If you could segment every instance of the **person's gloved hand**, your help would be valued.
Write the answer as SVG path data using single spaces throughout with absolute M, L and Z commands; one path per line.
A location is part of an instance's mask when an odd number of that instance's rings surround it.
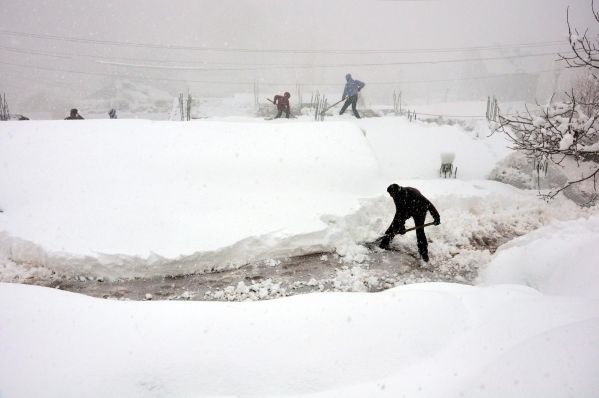
M 399 228 L 398 232 L 400 235 L 404 235 L 406 232 L 406 230 L 404 226 L 403 226 Z
M 434 225 L 440 225 L 441 221 L 440 223 L 440 218 L 436 218 L 435 220 L 434 218 Z

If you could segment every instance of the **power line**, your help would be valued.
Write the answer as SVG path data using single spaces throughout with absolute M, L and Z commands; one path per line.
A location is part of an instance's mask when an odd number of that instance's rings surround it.
M 234 71 L 288 69 L 338 68 L 339 67 L 363 67 L 386 66 L 430 65 L 450 63 L 471 62 L 528 58 L 551 56 L 556 56 L 555 52 L 527 54 L 508 56 L 465 58 L 442 60 L 414 61 L 387 62 L 377 63 L 350 63 L 328 64 L 235 64 L 232 65 L 241 65 L 241 67 L 230 67 L 208 68 L 204 66 L 160 65 L 144 64 L 137 64 L 108 61 L 96 61 L 96 63 L 121 67 L 143 68 L 150 69 L 186 70 L 201 71 Z M 76 54 L 52 53 L 4 46 L 0 46 L 0 49 L 20 53 L 25 53 L 34 55 L 53 56 L 64 58 L 80 56 Z M 119 59 L 116 57 L 108 57 L 85 55 L 81 56 L 101 59 Z M 133 61 L 145 61 L 142 59 L 128 58 Z M 217 64 L 220 65 L 229 65 L 227 64 Z
M 14 66 L 22 68 L 26 68 L 42 70 L 54 72 L 80 74 L 94 76 L 100 76 L 131 79 L 135 79 L 142 78 L 146 80 L 167 81 L 186 83 L 193 83 L 223 85 L 254 85 L 257 81 L 217 81 L 186 79 L 180 79 L 121 74 L 106 73 L 98 72 L 80 71 L 21 64 L 0 61 L 0 65 Z M 527 74 L 557 72 L 569 69 L 567 68 L 558 68 L 525 73 L 510 73 L 464 78 L 437 79 L 427 80 L 397 81 L 390 81 L 368 82 L 369 85 L 403 85 L 429 83 L 492 79 Z M 345 83 L 301 83 L 302 86 L 324 87 L 327 86 L 343 86 Z M 258 85 L 273 86 L 282 86 L 295 85 L 296 83 L 283 82 L 279 83 L 273 82 L 262 82 L 258 81 Z
M 560 44 L 564 44 L 564 41 L 551 41 L 524 43 L 509 45 L 497 45 L 464 47 L 442 48 L 386 49 L 376 50 L 378 49 L 328 49 L 265 49 L 230 47 L 217 47 L 195 46 L 171 44 L 161 44 L 125 41 L 117 41 L 83 38 L 23 32 L 4 30 L 0 30 L 0 34 L 12 36 L 68 42 L 100 45 L 175 50 L 203 51 L 222 52 L 257 53 L 306 54 L 383 54 L 400 53 L 409 54 L 420 53 L 468 51 L 474 51 L 498 49 L 523 48 L 552 46 Z
M 201 71 L 233 71 L 287 69 L 297 69 L 330 68 L 350 67 L 354 68 L 359 67 L 396 66 L 419 65 L 432 65 L 449 63 L 472 62 L 515 59 L 541 57 L 551 56 L 556 57 L 556 52 L 542 53 L 512 56 L 505 56 L 478 58 L 468 58 L 444 60 L 416 61 L 391 62 L 375 63 L 350 63 L 328 64 L 308 64 L 286 65 L 275 65 L 255 67 L 229 68 L 230 67 L 220 68 L 210 68 L 190 66 L 134 64 L 113 62 L 109 61 L 97 61 L 97 63 L 115 66 L 151 69 L 184 70 Z

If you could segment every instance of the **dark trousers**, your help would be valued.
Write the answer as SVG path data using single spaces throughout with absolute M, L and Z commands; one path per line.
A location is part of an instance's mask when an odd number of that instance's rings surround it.
M 341 109 L 339 114 L 342 115 L 346 110 L 351 103 L 352 106 L 352 111 L 356 118 L 360 118 L 360 116 L 358 112 L 357 111 L 356 106 L 358 97 L 357 95 L 353 95 L 353 96 L 348 97 L 345 102 Z
M 286 118 L 289 118 L 290 114 L 290 113 L 289 109 L 278 109 L 278 112 L 275 118 L 280 118 L 282 114 L 282 113 L 284 110 L 286 114 Z
M 424 229 L 425 228 L 416 229 L 417 244 L 419 252 L 421 256 L 428 255 L 428 244 Z M 393 238 L 398 234 L 394 231 L 385 235 L 379 246 L 387 249 Z M 423 214 L 418 214 L 413 216 L 414 222 L 416 226 L 425 224 L 426 212 Z
M 424 228 L 420 228 L 416 230 L 417 242 L 418 250 L 421 255 L 428 254 L 428 244 Z M 426 212 L 422 215 L 415 215 L 413 218 L 416 226 L 425 224 Z

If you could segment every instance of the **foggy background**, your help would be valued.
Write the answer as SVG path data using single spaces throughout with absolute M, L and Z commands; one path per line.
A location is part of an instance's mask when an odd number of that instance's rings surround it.
M 2 0 L 0 24 L 0 92 L 5 92 L 13 113 L 51 111 L 55 117 L 65 117 L 68 109 L 82 102 L 113 96 L 130 83 L 166 97 L 189 91 L 196 97 L 222 97 L 240 93 L 252 93 L 257 85 L 261 98 L 288 90 L 296 100 L 299 86 L 305 102 L 315 90 L 340 98 L 346 72 L 367 83 L 364 93 L 372 104 L 391 104 L 394 89 L 410 102 L 450 102 L 486 99 L 488 95 L 496 95 L 500 101 L 546 101 L 552 92 L 566 89 L 573 77 L 556 55 L 568 51 L 566 9 L 570 5 L 570 21 L 574 27 L 596 29 L 589 0 L 512 0 L 496 1 L 474 0 L 380 0 L 358 1 L 288 0 L 234 0 L 171 2 L 155 0 L 102 1 Z

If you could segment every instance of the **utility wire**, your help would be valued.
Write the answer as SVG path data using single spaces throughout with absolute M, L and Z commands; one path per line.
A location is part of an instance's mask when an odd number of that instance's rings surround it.
M 555 52 L 544 53 L 510 56 L 505 56 L 478 58 L 452 59 L 448 60 L 414 61 L 395 62 L 373 63 L 350 63 L 328 64 L 311 64 L 283 65 L 252 67 L 234 68 L 213 68 L 180 66 L 155 65 L 139 64 L 133 64 L 103 61 L 97 61 L 97 63 L 116 66 L 125 67 L 153 69 L 185 70 L 202 71 L 232 71 L 286 69 L 308 69 L 319 68 L 362 67 L 395 66 L 420 65 L 432 65 L 449 63 L 472 62 L 515 59 L 552 56 L 557 57 Z
M 166 81 L 223 85 L 254 85 L 257 81 L 216 81 L 188 79 L 180 79 L 121 74 L 72 70 L 39 66 L 20 64 L 0 61 L 0 65 L 4 65 L 55 72 L 79 74 L 94 76 L 104 76 L 120 78 L 133 79 L 143 78 L 147 80 Z M 557 72 L 569 69 L 567 68 L 558 68 L 525 73 L 510 73 L 462 78 L 403 81 L 376 81 L 367 83 L 370 85 L 397 85 L 446 82 L 490 79 L 527 74 Z M 344 86 L 346 83 L 301 83 L 302 86 L 311 86 L 315 87 L 324 86 Z M 283 82 L 279 83 L 275 82 L 264 82 L 258 81 L 258 84 L 269 86 L 282 86 L 295 85 L 296 83 Z
M 286 69 L 301 69 L 355 67 L 399 66 L 418 65 L 432 65 L 449 63 L 472 62 L 528 58 L 552 56 L 556 56 L 556 52 L 549 52 L 545 53 L 527 54 L 508 56 L 466 58 L 443 60 L 413 61 L 388 62 L 376 63 L 350 63 L 328 64 L 247 64 L 250 66 L 208 68 L 204 66 L 161 65 L 124 63 L 111 61 L 95 61 L 96 63 L 121 67 L 153 69 L 183 70 L 202 71 L 234 71 Z M 34 55 L 55 56 L 62 58 L 66 58 L 77 55 L 44 52 L 28 50 L 21 50 L 0 45 L 0 49 L 10 51 L 30 54 Z M 88 56 L 93 58 L 108 59 L 100 56 Z
M 264 64 L 248 63 L 208 63 L 193 61 L 176 61 L 141 58 L 96 55 L 75 53 L 53 52 L 31 49 L 13 47 L 0 45 L 1 50 L 18 53 L 69 59 L 70 58 L 90 58 L 95 60 L 99 63 L 119 66 L 142 67 L 146 68 L 167 69 L 211 70 L 205 65 L 216 66 L 236 66 L 243 67 L 243 71 L 250 67 L 256 67 L 251 70 L 257 70 L 267 68 L 301 68 L 322 67 L 361 66 L 363 65 L 370 66 L 370 64 L 344 64 L 340 65 L 302 64 L 291 64 L 269 63 Z M 414 64 L 416 65 L 430 63 L 434 64 L 439 63 L 466 62 L 482 60 L 487 60 L 490 58 L 469 58 L 465 59 L 446 60 L 430 61 L 416 61 L 396 63 L 381 63 L 380 65 L 394 64 L 407 65 Z M 551 53 L 529 54 L 518 56 L 495 57 L 492 59 L 507 59 L 523 57 L 530 57 L 552 55 L 557 55 L 553 52 Z M 157 65 L 149 64 L 127 64 L 115 61 L 124 60 L 136 62 L 148 62 L 163 63 Z M 173 63 L 177 62 L 182 63 L 195 64 L 195 66 L 169 65 L 165 65 L 164 62 Z M 215 70 L 240 70 L 233 68 L 219 68 Z M 106 60 L 114 60 L 112 62 Z
M 564 41 L 551 41 L 524 43 L 509 45 L 497 45 L 464 47 L 444 48 L 424 48 L 402 49 L 327 49 L 265 49 L 247 48 L 194 46 L 171 44 L 161 44 L 126 41 L 117 41 L 72 37 L 5 30 L 0 30 L 0 34 L 10 36 L 23 37 L 68 42 L 126 47 L 151 48 L 157 49 L 225 52 L 254 53 L 311 54 L 379 54 L 402 53 L 412 54 L 416 53 L 470 51 L 498 49 L 519 48 L 552 46 L 559 44 L 564 44 Z

